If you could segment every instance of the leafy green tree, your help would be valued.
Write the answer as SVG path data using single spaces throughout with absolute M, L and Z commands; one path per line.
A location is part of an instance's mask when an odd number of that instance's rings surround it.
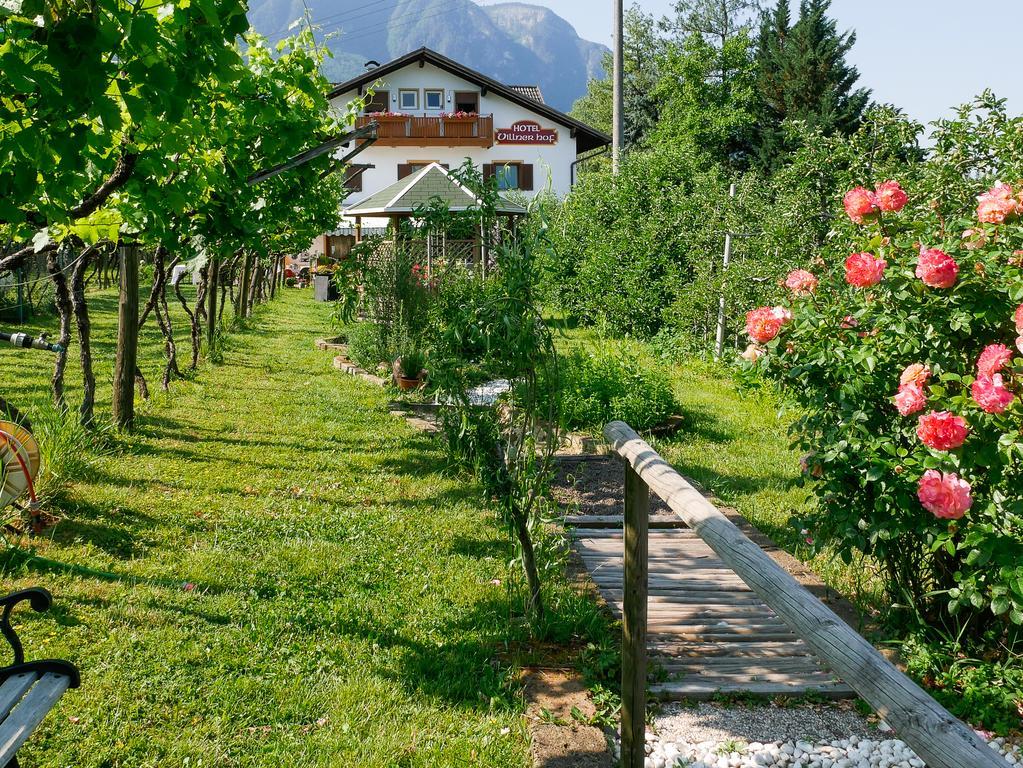
M 18 12 L 0 18 L 0 156 L 5 157 L 0 173 L 0 231 L 15 242 L 35 239 L 32 248 L 19 250 L 0 259 L 0 270 L 14 267 L 31 252 L 72 234 L 70 227 L 96 213 L 135 173 L 142 152 L 175 144 L 168 137 L 189 113 L 189 107 L 203 80 L 227 77 L 237 54 L 230 44 L 246 27 L 245 4 L 240 0 L 202 0 L 162 4 L 116 0 L 68 3 L 25 0 Z
M 718 48 L 698 34 L 692 34 L 680 45 L 670 43 L 662 60 L 660 78 L 654 94 L 661 103 L 661 116 L 652 140 L 656 144 L 672 143 L 690 146 L 693 152 L 704 156 L 707 163 L 719 163 L 732 168 L 742 168 L 748 164 L 756 116 L 755 112 L 754 65 L 749 37 L 744 31 L 724 41 L 723 47 Z
M 776 6 L 762 16 L 756 56 L 757 88 L 760 103 L 759 114 L 758 161 L 763 168 L 774 169 L 795 147 L 785 142 L 793 136 L 781 126 L 786 121 L 799 120 L 827 135 L 850 135 L 858 128 L 870 98 L 870 90 L 855 87 L 859 74 L 857 69 L 846 62 L 846 56 L 856 41 L 855 31 L 838 33 L 836 21 L 827 17 L 831 0 L 801 0 L 799 20 L 791 24 L 788 0 L 778 0 Z
M 683 40 L 694 34 L 700 35 L 708 43 L 722 50 L 732 38 L 751 32 L 753 21 L 760 10 L 760 0 L 677 0 L 674 6 L 675 17 L 662 20 L 662 27 L 671 31 L 674 40 Z

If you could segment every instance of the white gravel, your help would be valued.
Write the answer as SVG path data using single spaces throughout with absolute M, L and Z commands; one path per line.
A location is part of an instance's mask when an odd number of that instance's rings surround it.
M 768 706 L 726 707 L 710 704 L 701 704 L 692 708 L 669 705 L 656 716 L 647 735 L 645 768 L 924 768 L 925 764 L 884 722 L 873 725 L 852 710 L 823 706 L 781 708 Z M 989 745 L 1006 759 L 1006 766 L 1023 765 L 1020 746 L 1007 744 L 1003 738 L 989 740 Z M 614 746 L 615 756 L 620 757 L 620 746 L 616 739 Z

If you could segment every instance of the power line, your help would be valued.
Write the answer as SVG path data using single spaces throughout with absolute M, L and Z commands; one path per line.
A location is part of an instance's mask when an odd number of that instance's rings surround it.
M 449 6 L 447 9 L 436 13 L 419 16 L 408 21 L 397 24 L 393 24 L 393 19 L 381 25 L 376 25 L 360 30 L 360 33 L 356 35 L 345 35 L 342 33 L 341 41 L 347 41 L 358 40 L 372 35 L 384 30 L 402 29 L 406 27 L 414 25 L 421 21 L 451 14 L 454 8 Z M 449 2 L 438 5 L 459 6 L 463 5 L 463 0 L 449 0 Z M 408 16 L 418 16 L 414 11 L 413 13 L 398 15 L 395 19 L 399 19 Z
M 378 5 L 390 5 L 393 10 L 405 0 L 373 0 L 370 2 L 361 4 L 359 8 L 363 9 Z M 336 13 L 317 18 L 310 19 L 311 22 L 318 25 L 322 23 L 342 16 L 346 16 L 346 11 Z M 267 34 L 267 38 L 286 34 L 293 27 L 294 21 L 285 26 Z M 370 11 L 347 17 L 349 20 L 359 18 L 376 13 L 382 12 L 382 9 L 377 11 Z
M 343 31 L 343 24 L 355 17 L 350 17 L 342 22 L 321 26 L 321 33 L 326 33 L 330 31 L 341 31 L 343 41 L 359 40 L 385 30 L 401 29 L 424 20 L 450 14 L 454 10 L 454 6 L 463 6 L 463 0 L 447 0 L 436 7 L 446 7 L 445 10 L 423 16 L 418 15 L 418 12 L 411 12 L 395 16 L 384 22 L 371 25 L 362 29 L 355 35 L 346 35 Z M 408 21 L 395 24 L 395 20 L 399 19 L 414 17 Z

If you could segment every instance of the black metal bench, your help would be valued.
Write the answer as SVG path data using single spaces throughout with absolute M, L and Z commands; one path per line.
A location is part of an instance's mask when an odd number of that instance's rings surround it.
M 43 588 L 29 588 L 1 598 L 0 631 L 11 646 L 14 656 L 14 664 L 0 669 L 0 766 L 18 768 L 16 753 L 42 721 L 67 689 L 80 687 L 79 671 L 72 663 L 59 660 L 43 660 L 25 663 L 23 647 L 10 622 L 12 610 L 19 603 L 27 601 L 35 612 L 43 612 L 49 609 L 52 603 L 51 595 Z

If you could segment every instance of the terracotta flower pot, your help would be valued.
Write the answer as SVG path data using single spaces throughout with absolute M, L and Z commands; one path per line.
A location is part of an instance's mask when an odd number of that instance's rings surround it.
M 404 391 L 410 391 L 419 388 L 423 383 L 423 379 L 420 377 L 411 378 L 400 375 L 396 377 L 399 390 Z

